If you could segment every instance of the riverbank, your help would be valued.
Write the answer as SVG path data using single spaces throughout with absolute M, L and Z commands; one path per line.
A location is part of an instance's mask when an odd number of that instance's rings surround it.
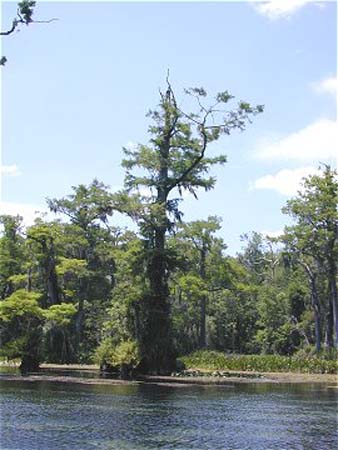
M 107 378 L 99 374 L 99 367 L 95 365 L 85 365 L 73 364 L 69 365 L 51 364 L 41 364 L 41 371 L 28 375 L 22 376 L 16 373 L 12 373 L 4 374 L 0 377 L 0 381 L 17 381 L 38 382 L 45 381 L 57 383 L 96 384 L 104 385 L 127 384 L 135 384 L 148 383 L 180 386 L 189 385 L 231 385 L 241 383 L 251 384 L 256 383 L 270 383 L 274 384 L 278 383 L 301 384 L 305 383 L 326 384 L 328 387 L 338 389 L 338 377 L 334 374 L 317 374 L 286 372 L 268 372 L 234 371 L 230 370 L 223 374 L 219 374 L 216 376 L 210 375 L 210 372 L 199 369 L 187 371 L 185 375 L 169 376 L 140 376 L 135 380 L 122 380 L 115 378 Z M 10 368 L 15 370 L 16 366 L 12 364 L 8 366 L 2 362 L 1 366 Z

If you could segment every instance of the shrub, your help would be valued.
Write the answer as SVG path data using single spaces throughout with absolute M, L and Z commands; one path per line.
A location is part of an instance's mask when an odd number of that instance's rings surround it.
M 136 342 L 131 340 L 122 342 L 115 346 L 110 339 L 104 339 L 96 350 L 94 357 L 94 360 L 105 370 L 118 372 L 123 376 L 128 376 L 132 375 L 140 363 L 140 354 L 138 346 Z
M 338 373 L 338 363 L 337 359 L 328 359 L 328 357 L 312 356 L 291 357 L 276 355 L 237 355 L 233 354 L 229 355 L 220 352 L 204 350 L 195 352 L 179 359 L 185 364 L 188 369 L 219 370 L 259 371 L 262 372 L 290 372 L 313 373 L 327 373 L 334 374 Z

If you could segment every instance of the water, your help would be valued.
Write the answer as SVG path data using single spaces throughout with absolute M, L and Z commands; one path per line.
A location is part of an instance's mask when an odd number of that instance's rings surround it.
M 337 428 L 337 407 L 338 393 L 336 389 L 318 385 L 276 385 L 260 384 L 224 386 L 203 386 L 107 385 L 56 384 L 49 381 L 35 382 L 4 381 L 0 384 L 1 404 L 1 450 L 141 450 L 160 449 L 195 450 L 333 450 L 337 448 L 338 437 Z

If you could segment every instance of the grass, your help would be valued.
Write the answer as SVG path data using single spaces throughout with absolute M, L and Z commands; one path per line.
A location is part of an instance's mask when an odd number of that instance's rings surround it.
M 241 371 L 274 372 L 292 372 L 301 373 L 324 374 L 338 374 L 338 361 L 334 359 L 330 360 L 314 356 L 300 357 L 295 356 L 291 357 L 276 355 L 229 355 L 218 351 L 202 350 L 180 358 L 185 365 L 187 369 L 198 369 L 210 371 L 224 371 L 228 370 Z

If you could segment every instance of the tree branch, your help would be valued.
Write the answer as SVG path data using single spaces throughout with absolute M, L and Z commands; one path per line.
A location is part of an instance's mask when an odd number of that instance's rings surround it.
M 9 35 L 14 32 L 17 27 L 19 24 L 20 23 L 26 23 L 22 20 L 14 19 L 12 23 L 12 27 L 8 30 L 6 31 L 0 32 L 0 36 L 4 36 Z
M 200 132 L 202 136 L 202 141 L 201 150 L 199 155 L 187 169 L 182 173 L 180 177 L 175 180 L 174 181 L 168 188 L 168 192 L 170 192 L 173 188 L 177 186 L 184 181 L 189 174 L 196 168 L 199 163 L 203 160 L 208 141 L 207 135 L 204 127 L 205 125 L 206 116 L 203 122 L 205 122 L 201 124 L 200 125 Z
M 18 3 L 17 12 L 17 16 L 13 19 L 11 27 L 5 31 L 0 31 L 0 36 L 6 36 L 10 35 L 22 24 L 28 25 L 31 23 L 49 23 L 58 20 L 57 18 L 53 18 L 48 20 L 33 20 L 32 17 L 34 9 L 36 2 L 29 0 L 23 0 Z M 0 66 L 4 66 L 7 60 L 8 59 L 4 56 L 0 58 Z

